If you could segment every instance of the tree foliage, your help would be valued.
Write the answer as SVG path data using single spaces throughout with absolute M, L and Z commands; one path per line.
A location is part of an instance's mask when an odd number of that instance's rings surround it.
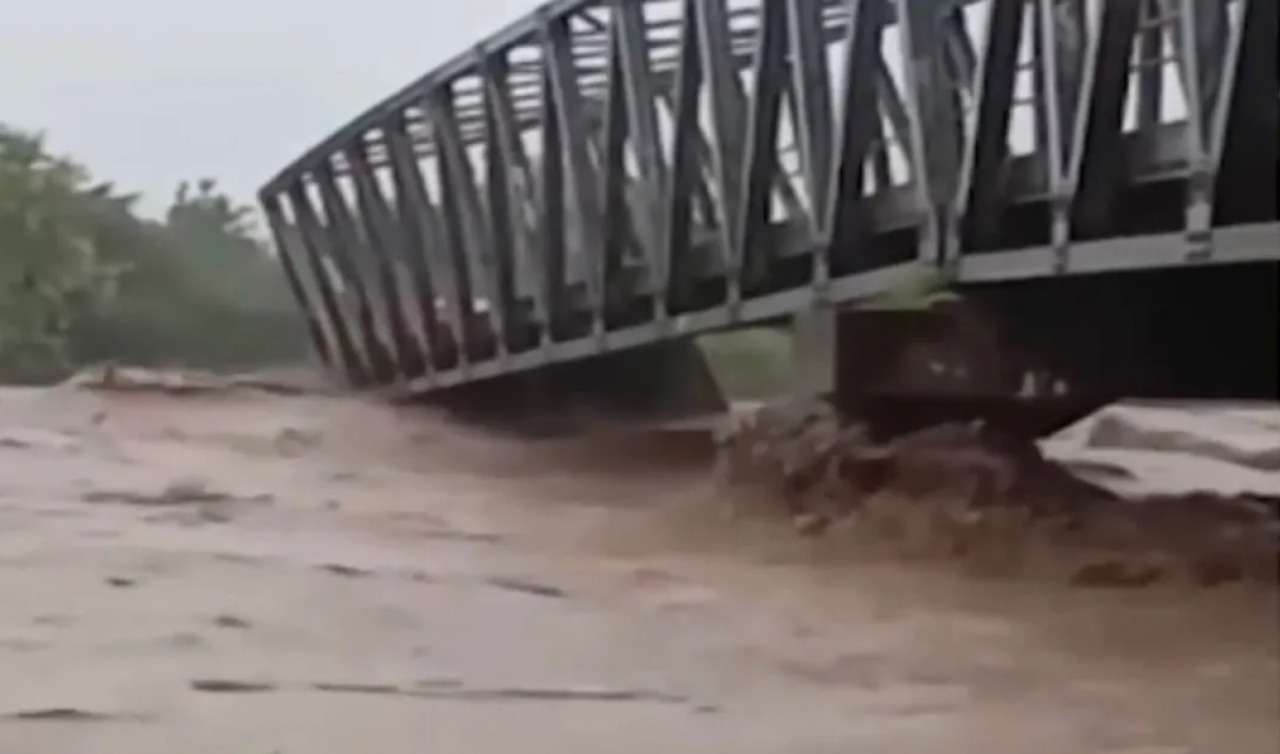
M 163 222 L 144 220 L 135 214 L 136 195 L 119 194 L 111 183 L 92 183 L 88 171 L 72 161 L 48 154 L 41 137 L 0 127 L 0 380 L 39 381 L 54 378 L 78 363 L 110 359 L 152 364 L 177 363 L 205 366 L 234 366 L 302 357 L 304 337 L 279 273 L 267 248 L 256 238 L 250 209 L 233 203 L 210 178 L 179 186 Z
M 41 137 L 21 133 L 0 126 L 0 363 L 17 376 L 31 380 L 65 365 L 66 335 L 79 308 L 92 297 L 106 293 L 108 267 L 102 263 L 94 231 L 93 208 L 101 201 L 110 201 L 109 191 L 86 189 L 87 174 L 79 165 L 47 154 Z

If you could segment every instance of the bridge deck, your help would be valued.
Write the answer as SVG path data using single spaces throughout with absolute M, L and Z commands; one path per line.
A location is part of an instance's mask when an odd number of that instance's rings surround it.
M 1275 193 L 1276 140 L 1279 130 L 1275 0 L 560 0 L 519 21 L 374 107 L 284 169 L 260 193 L 288 277 L 324 360 L 357 384 L 405 383 L 426 390 L 867 297 L 927 279 L 958 284 L 1125 270 L 1280 259 Z

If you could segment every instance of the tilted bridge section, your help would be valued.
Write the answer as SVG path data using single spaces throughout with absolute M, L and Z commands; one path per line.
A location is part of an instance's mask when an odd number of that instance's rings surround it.
M 422 392 L 871 297 L 923 278 L 959 285 L 1280 260 L 1275 185 L 1278 118 L 1277 0 L 558 0 L 517 21 L 378 104 L 289 165 L 260 192 L 286 274 L 322 359 L 356 385 L 400 384 Z

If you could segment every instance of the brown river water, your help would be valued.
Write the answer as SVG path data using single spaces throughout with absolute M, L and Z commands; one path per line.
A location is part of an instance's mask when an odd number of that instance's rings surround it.
M 1037 754 L 1274 754 L 1280 747 L 1280 616 L 1275 589 L 1242 583 L 1204 590 L 1171 584 L 1136 590 L 1085 590 L 1043 580 L 975 578 L 938 563 L 865 556 L 838 542 L 803 540 L 783 521 L 726 522 L 710 476 L 707 442 L 694 433 L 608 432 L 570 439 L 532 441 L 459 425 L 435 411 L 332 396 L 104 394 L 57 388 L 0 391 L 0 752 L 17 754 L 231 752 L 259 754 L 545 752 L 905 753 L 1030 752 Z

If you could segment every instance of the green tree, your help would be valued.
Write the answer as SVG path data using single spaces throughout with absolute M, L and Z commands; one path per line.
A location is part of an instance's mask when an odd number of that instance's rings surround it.
M 232 308 L 256 310 L 279 310 L 293 305 L 275 260 L 256 233 L 252 209 L 236 204 L 218 189 L 214 179 L 205 178 L 197 181 L 194 194 L 188 182 L 180 183 L 166 217 L 166 225 L 178 253 L 182 254 L 193 271 L 207 281 L 209 292 Z
M 186 182 L 179 186 L 163 223 L 138 221 L 127 206 L 122 214 L 103 206 L 97 232 L 111 237 L 102 245 L 111 259 L 127 266 L 127 272 L 121 276 L 118 296 L 104 300 L 77 321 L 71 332 L 72 355 L 78 363 L 112 359 L 148 365 L 184 365 L 206 367 L 238 367 L 305 358 L 307 339 L 281 274 L 266 246 L 255 235 L 251 209 L 238 205 L 218 190 L 213 179 L 201 179 L 194 194 Z
M 111 268 L 101 263 L 94 237 L 90 204 L 109 195 L 109 190 L 87 189 L 88 175 L 78 164 L 48 154 L 41 137 L 0 126 L 0 377 L 12 381 L 30 381 L 44 379 L 67 366 L 66 334 L 79 309 L 109 288 Z
M 252 209 L 236 204 L 209 178 L 180 186 L 162 223 L 136 216 L 137 195 L 119 193 L 111 183 L 92 184 L 88 172 L 75 162 L 48 154 L 41 136 L 0 127 L 0 382 L 55 380 L 77 365 L 109 359 L 143 364 L 241 367 L 305 357 L 307 338 L 280 271 L 266 245 L 256 235 Z

